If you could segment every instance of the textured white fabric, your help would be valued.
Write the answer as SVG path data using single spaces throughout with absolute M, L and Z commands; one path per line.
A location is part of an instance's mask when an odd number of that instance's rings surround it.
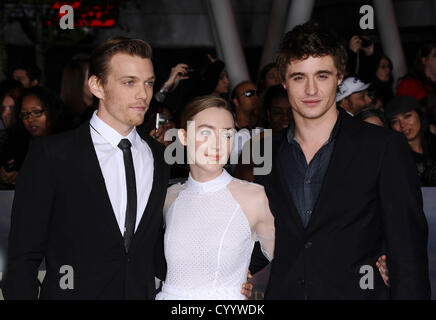
M 258 227 L 263 226 L 262 244 L 269 258 L 272 254 L 274 240 L 274 220 L 267 204 L 263 208 L 258 205 L 254 206 L 239 203 L 235 198 L 241 198 L 235 193 L 246 192 L 246 196 L 257 196 L 258 201 L 265 201 L 263 187 L 233 178 L 224 169 L 220 176 L 210 181 L 203 183 L 197 182 L 190 176 L 185 184 L 172 186 L 168 190 L 164 210 L 164 215 L 166 227 L 164 244 L 168 270 L 161 292 L 157 295 L 156 299 L 246 299 L 241 293 L 242 285 L 245 282 Z M 268 212 L 259 214 L 267 207 Z M 248 212 L 243 212 L 244 207 L 248 208 Z
M 131 149 L 136 179 L 137 201 L 137 212 L 135 232 L 142 218 L 151 190 L 153 181 L 154 163 L 152 151 L 146 142 L 140 137 L 135 128 L 125 137 L 124 137 L 98 117 L 95 111 L 90 121 L 91 131 L 91 136 L 93 143 L 104 179 L 106 188 L 121 234 L 124 234 L 124 229 L 127 201 L 127 192 L 124 161 L 122 151 L 118 148 L 118 144 L 123 138 L 127 138 L 132 144 Z

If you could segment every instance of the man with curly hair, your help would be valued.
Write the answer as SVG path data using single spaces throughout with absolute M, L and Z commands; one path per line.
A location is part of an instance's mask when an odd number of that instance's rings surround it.
M 266 299 L 424 299 L 430 297 L 427 249 L 427 224 L 423 211 L 419 179 L 405 140 L 397 133 L 356 120 L 336 105 L 336 91 L 345 74 L 346 52 L 336 37 L 311 21 L 296 27 L 285 35 L 277 59 L 278 68 L 292 108 L 293 118 L 289 127 L 273 137 L 273 167 L 270 174 L 256 177 L 256 181 L 264 186 L 272 212 L 275 216 L 276 242 L 269 283 L 265 295 Z M 384 252 L 387 256 L 390 287 L 386 286 L 376 268 L 378 259 Z

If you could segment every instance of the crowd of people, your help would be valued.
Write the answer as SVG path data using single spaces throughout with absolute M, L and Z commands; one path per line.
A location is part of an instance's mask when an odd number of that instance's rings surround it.
M 337 105 L 358 119 L 403 133 L 417 162 L 417 166 L 423 186 L 436 186 L 436 94 L 434 89 L 436 81 L 436 43 L 425 43 L 418 50 L 415 61 L 409 72 L 394 85 L 392 62 L 384 53 L 376 49 L 374 40 L 365 35 L 357 35 L 350 38 L 347 49 L 348 53 L 347 73 L 338 90 Z M 264 128 L 277 132 L 286 129 L 292 120 L 292 114 L 286 91 L 281 85 L 281 80 L 276 64 L 271 63 L 263 67 L 256 81 L 246 80 L 231 87 L 224 62 L 209 55 L 202 70 L 195 73 L 187 64 L 179 63 L 172 68 L 168 78 L 161 87 L 157 88 L 140 130 L 149 134 L 167 147 L 175 139 L 165 142 L 165 131 L 178 127 L 182 109 L 192 98 L 209 94 L 226 99 L 232 105 L 237 133 L 233 150 L 234 157 L 240 156 L 245 143 L 252 138 L 252 129 L 258 129 L 261 135 Z M 40 85 L 41 72 L 32 64 L 19 64 L 13 67 L 9 79 L 0 83 L 1 116 L 0 121 L 0 189 L 12 189 L 30 143 L 35 137 L 53 134 L 75 128 L 89 119 L 96 107 L 96 101 L 88 88 L 89 58 L 88 54 L 76 54 L 64 68 L 59 94 Z M 170 97 L 180 82 L 194 82 L 184 99 L 174 102 Z M 173 178 L 187 178 L 188 165 L 175 164 L 172 173 Z M 233 166 L 234 176 L 247 177 L 238 167 Z M 407 103 L 397 96 L 408 96 Z M 163 119 L 156 125 L 157 115 Z

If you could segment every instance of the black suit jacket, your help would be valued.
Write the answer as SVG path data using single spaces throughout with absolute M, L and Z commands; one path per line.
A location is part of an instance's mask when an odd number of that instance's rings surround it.
M 276 237 L 274 259 L 272 263 L 269 283 L 265 295 L 265 299 L 384 299 L 388 298 L 405 299 L 426 299 L 430 297 L 427 250 L 427 224 L 423 211 L 421 190 L 418 175 L 406 141 L 401 134 L 356 120 L 341 110 L 343 118 L 320 193 L 307 228 L 303 226 L 283 177 L 279 159 L 283 144 L 287 143 L 285 131 L 273 138 L 273 166 L 270 174 L 256 177 L 256 182 L 264 186 L 275 221 Z M 389 290 L 385 285 L 375 264 L 385 245 L 391 286 Z M 374 289 L 361 289 L 360 279 L 368 273 L 361 267 L 366 265 L 373 267 Z
M 125 252 L 122 235 L 119 229 L 109 198 L 92 140 L 88 121 L 77 129 L 69 132 L 39 139 L 33 143 L 18 178 L 12 212 L 7 265 L 3 288 L 3 293 L 6 299 L 36 299 L 38 292 L 37 274 L 40 263 L 45 257 L 46 267 L 46 275 L 42 285 L 40 299 L 154 299 L 155 293 L 154 275 L 164 276 L 162 213 L 169 175 L 169 170 L 163 159 L 163 146 L 147 136 L 143 137 L 152 150 L 154 161 L 153 185 L 145 211 L 133 238 L 128 254 Z M 59 282 L 64 274 L 59 272 L 63 265 L 71 266 L 74 273 L 73 289 L 62 289 Z

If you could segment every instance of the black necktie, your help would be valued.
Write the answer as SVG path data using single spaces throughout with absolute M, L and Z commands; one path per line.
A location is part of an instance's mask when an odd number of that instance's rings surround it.
M 131 150 L 131 142 L 127 139 L 122 139 L 118 145 L 118 147 L 122 150 L 125 169 L 127 192 L 127 201 L 125 221 L 124 235 L 124 243 L 126 252 L 128 252 L 129 247 L 131 243 L 134 233 L 135 229 L 136 217 L 137 205 L 136 182 L 133 162 Z

